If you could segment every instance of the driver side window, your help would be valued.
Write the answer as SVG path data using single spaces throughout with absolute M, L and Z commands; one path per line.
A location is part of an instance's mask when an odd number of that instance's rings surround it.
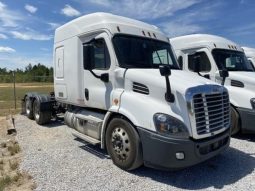
M 204 52 L 197 52 L 197 53 L 190 55 L 188 55 L 188 67 L 190 71 L 194 71 L 194 65 L 195 57 L 200 57 L 200 64 L 201 62 L 200 66 L 201 72 L 209 72 L 211 69 L 211 64 L 209 59 L 206 53 Z
M 83 47 L 83 60 L 84 68 L 89 68 L 93 69 L 106 70 L 110 68 L 110 57 L 109 52 L 107 48 L 107 46 L 104 40 L 105 39 L 96 39 L 89 43 L 85 43 Z M 86 54 L 86 46 L 88 46 L 88 45 L 93 47 L 91 50 L 90 55 Z M 86 56 L 89 56 L 90 58 L 91 59 L 87 59 Z

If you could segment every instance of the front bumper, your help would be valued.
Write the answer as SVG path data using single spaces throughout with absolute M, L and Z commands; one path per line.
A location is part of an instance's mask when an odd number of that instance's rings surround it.
M 159 169 L 167 169 L 171 170 L 180 169 L 191 166 L 206 160 L 213 157 L 217 155 L 229 146 L 230 140 L 230 131 L 228 130 L 220 134 L 213 137 L 201 140 L 181 139 L 175 139 L 163 136 L 160 135 L 154 132 L 149 131 L 142 128 L 138 128 L 142 144 L 143 152 L 143 158 L 145 166 L 147 166 Z M 186 157 L 182 160 L 176 159 L 176 153 L 183 152 Z
M 243 108 L 237 108 L 238 113 L 240 114 L 241 120 L 241 129 L 243 133 L 255 133 L 255 110 Z

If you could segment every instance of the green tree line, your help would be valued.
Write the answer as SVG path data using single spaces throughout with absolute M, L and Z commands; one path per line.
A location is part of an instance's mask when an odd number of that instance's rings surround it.
M 17 69 L 12 71 L 8 70 L 5 68 L 0 68 L 0 83 L 9 83 L 13 82 L 13 73 L 15 73 L 15 81 L 18 83 L 38 82 L 53 82 L 53 68 L 51 67 L 49 68 L 39 63 L 38 64 L 33 66 L 30 64 L 23 69 Z

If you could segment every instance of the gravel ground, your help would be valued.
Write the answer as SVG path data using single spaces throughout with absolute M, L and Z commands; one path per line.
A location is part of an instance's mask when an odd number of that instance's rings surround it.
M 144 167 L 131 172 L 126 172 L 113 165 L 106 153 L 97 147 L 93 147 L 85 143 L 74 138 L 68 131 L 62 121 L 55 122 L 50 125 L 44 126 L 38 126 L 35 122 L 28 119 L 24 116 L 18 115 L 16 118 L 16 126 L 18 133 L 18 140 L 23 150 L 23 161 L 21 165 L 22 169 L 28 171 L 33 177 L 37 186 L 36 190 L 51 191 L 59 190 L 63 191 L 80 190 L 153 190 L 216 190 L 220 189 L 225 190 L 255 190 L 255 136 L 243 136 L 231 139 L 231 146 L 227 151 L 216 157 L 208 161 L 193 167 L 179 171 L 173 172 L 160 171 Z

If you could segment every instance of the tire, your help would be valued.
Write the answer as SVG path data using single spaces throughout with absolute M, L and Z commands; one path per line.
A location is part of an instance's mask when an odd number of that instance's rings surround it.
M 34 101 L 33 108 L 34 114 L 34 118 L 37 124 L 42 125 L 50 122 L 52 114 L 51 111 L 40 111 L 40 103 L 37 99 Z
M 33 106 L 33 101 L 27 96 L 25 99 L 25 110 L 26 114 L 29 119 L 34 119 Z
M 237 134 L 240 130 L 239 115 L 237 111 L 231 106 L 231 135 L 233 135 Z
M 124 170 L 133 170 L 139 167 L 143 164 L 142 155 L 142 148 L 139 136 L 137 132 L 131 124 L 127 121 L 123 119 L 119 118 L 116 118 L 111 120 L 107 128 L 106 133 L 106 146 L 108 153 L 110 156 L 114 164 L 120 168 Z

